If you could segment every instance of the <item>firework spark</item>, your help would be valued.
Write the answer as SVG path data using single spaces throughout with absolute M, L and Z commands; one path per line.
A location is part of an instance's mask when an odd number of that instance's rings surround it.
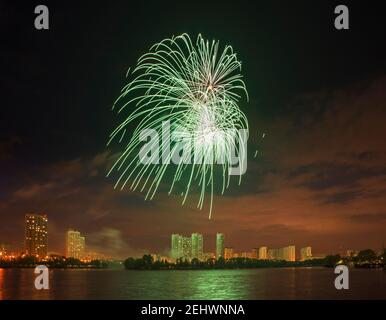
M 192 187 L 197 187 L 199 192 L 198 208 L 202 209 L 206 192 L 210 192 L 209 219 L 212 212 L 215 180 L 214 167 L 219 166 L 221 173 L 222 195 L 229 185 L 232 160 L 232 153 L 242 153 L 245 146 L 236 144 L 234 132 L 242 129 L 248 131 L 248 121 L 238 106 L 238 102 L 244 94 L 248 99 L 248 94 L 240 73 L 241 64 L 230 45 L 219 51 L 219 41 L 208 42 L 199 34 L 194 44 L 187 33 L 161 41 L 152 46 L 149 51 L 140 57 L 135 68 L 131 73 L 132 80 L 124 87 L 113 107 L 123 119 L 110 135 L 108 145 L 115 139 L 125 146 L 108 173 L 117 172 L 118 176 L 115 186 L 122 189 L 127 185 L 132 190 L 146 191 L 146 199 L 153 199 L 162 181 L 169 183 L 169 195 L 178 182 L 182 182 L 184 190 L 181 194 L 184 204 Z M 153 137 L 146 147 L 146 152 L 151 151 L 146 164 L 141 161 L 139 149 L 147 137 Z M 167 170 L 172 170 L 171 179 L 167 182 Z M 170 164 L 177 158 L 180 160 L 174 165 Z M 158 137 L 162 135 L 162 143 Z M 242 179 L 239 175 L 239 185 Z

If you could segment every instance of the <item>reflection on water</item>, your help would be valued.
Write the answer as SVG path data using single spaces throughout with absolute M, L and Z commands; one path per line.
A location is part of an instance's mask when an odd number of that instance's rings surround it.
M 97 270 L 82 270 L 56 269 L 50 270 L 50 290 L 36 290 L 34 286 L 34 280 L 36 276 L 33 269 L 0 269 L 0 299 L 386 299 L 386 272 L 381 270 L 350 270 L 350 290 L 336 290 L 334 286 L 335 275 L 333 269 L 321 268 L 277 268 L 275 269 L 225 270 L 155 271 Z
M 3 300 L 4 299 L 3 292 L 4 274 L 5 272 L 3 271 L 5 270 L 0 268 L 0 300 Z

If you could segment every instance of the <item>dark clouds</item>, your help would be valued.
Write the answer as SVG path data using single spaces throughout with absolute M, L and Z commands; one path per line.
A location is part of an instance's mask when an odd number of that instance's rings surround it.
M 331 93 L 334 98 L 326 104 L 322 113 L 311 108 L 305 113 L 294 113 L 270 121 L 266 142 L 261 147 L 261 154 L 255 159 L 251 157 L 245 181 L 239 188 L 233 187 L 222 196 L 215 195 L 215 205 L 212 220 L 208 220 L 207 209 L 200 211 L 196 209 L 197 194 L 193 194 L 185 207 L 180 206 L 181 198 L 161 192 L 153 202 L 144 202 L 144 194 L 113 190 L 113 180 L 105 177 L 107 170 L 116 156 L 105 150 L 92 157 L 82 157 L 35 167 L 32 173 L 23 177 L 2 201 L 1 210 L 10 218 L 6 229 L 2 230 L 2 236 L 17 246 L 22 240 L 23 214 L 31 211 L 48 213 L 50 223 L 50 250 L 60 252 L 64 250 L 64 231 L 70 227 L 80 229 L 86 236 L 90 249 L 105 251 L 117 256 L 139 254 L 141 250 L 167 252 L 172 231 L 188 234 L 195 231 L 204 233 L 206 250 L 213 250 L 215 233 L 219 231 L 226 233 L 227 244 L 244 250 L 261 245 L 276 246 L 294 243 L 298 246 L 310 244 L 319 252 L 331 252 L 340 248 L 358 246 L 357 235 L 362 234 L 367 241 L 360 246 L 380 247 L 384 240 L 386 208 L 386 162 L 385 127 L 383 121 L 386 117 L 386 100 L 386 78 L 378 78 L 360 92 L 353 92 L 350 86 Z M 315 111 L 320 119 L 311 126 L 297 127 L 297 118 L 313 117 Z M 316 93 L 314 97 L 316 105 L 321 95 Z M 312 93 L 306 99 L 312 100 Z
M 366 178 L 381 176 L 386 176 L 386 167 L 380 166 L 369 167 L 369 161 L 366 161 L 366 165 L 356 165 L 344 163 L 341 163 L 337 160 L 336 162 L 328 163 L 315 163 L 297 168 L 296 170 L 290 174 L 289 178 L 296 178 L 304 176 L 309 177 L 299 185 L 301 186 L 309 188 L 313 190 L 323 190 L 335 187 L 343 187 L 352 188 L 358 186 L 360 181 Z
M 12 28 L 4 38 L 2 81 L 6 92 L 0 118 L 0 216 L 6 223 L 0 224 L 0 242 L 10 242 L 15 249 L 21 248 L 23 239 L 23 217 L 26 212 L 45 212 L 49 218 L 49 250 L 57 252 L 64 252 L 64 233 L 67 228 L 78 228 L 85 236 L 90 249 L 121 256 L 150 251 L 168 252 L 171 232 L 189 234 L 195 231 L 205 234 L 205 249 L 213 251 L 216 231 L 225 233 L 227 245 L 234 246 L 236 250 L 248 250 L 259 245 L 280 246 L 293 243 L 299 246 L 312 245 L 315 252 L 333 252 L 346 248 L 380 247 L 385 240 L 386 190 L 386 94 L 385 51 L 380 41 L 382 33 L 382 11 L 352 4 L 353 26 L 348 33 L 337 33 L 332 26 L 332 3 L 323 0 L 310 11 L 309 3 L 273 4 L 244 4 L 237 9 L 212 3 L 199 13 L 182 2 L 163 14 L 167 4 L 155 3 L 149 12 L 149 3 L 131 5 L 125 2 L 107 7 L 77 5 L 77 10 L 69 10 L 64 3 L 52 8 L 52 31 L 37 34 L 30 23 L 33 6 L 22 6 L 8 10 L 7 20 Z M 113 190 L 114 180 L 104 177 L 117 152 L 105 147 L 114 120 L 110 108 L 124 82 L 126 69 L 155 41 L 180 32 L 202 33 L 233 45 L 242 60 L 251 101 L 240 104 L 249 119 L 251 133 L 247 173 L 240 186 L 232 185 L 223 196 L 215 195 L 213 219 L 209 221 L 207 206 L 202 212 L 197 209 L 197 194 L 193 194 L 184 207 L 180 206 L 181 198 L 163 191 L 151 202 L 144 202 L 144 194 Z M 182 19 L 175 19 L 180 9 Z

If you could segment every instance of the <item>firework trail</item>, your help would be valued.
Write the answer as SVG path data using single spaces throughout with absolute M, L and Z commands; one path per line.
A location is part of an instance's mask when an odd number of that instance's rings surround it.
M 126 185 L 132 190 L 146 191 L 146 199 L 153 199 L 162 181 L 166 181 L 166 170 L 172 170 L 169 193 L 171 193 L 177 182 L 183 182 L 184 188 L 182 204 L 184 204 L 193 186 L 199 190 L 198 208 L 202 209 L 206 192 L 210 191 L 210 201 L 209 218 L 211 217 L 215 180 L 214 167 L 219 166 L 221 173 L 221 182 L 223 194 L 230 181 L 229 167 L 233 164 L 231 157 L 232 151 L 238 153 L 243 152 L 244 145 L 237 145 L 234 132 L 240 129 L 248 130 L 248 121 L 236 103 L 245 95 L 248 99 L 248 94 L 240 73 L 241 64 L 230 45 L 219 51 L 219 41 L 208 42 L 199 34 L 194 44 L 187 33 L 161 41 L 152 46 L 149 51 L 139 58 L 136 66 L 131 73 L 132 80 L 123 88 L 121 94 L 115 102 L 113 108 L 122 119 L 120 123 L 111 133 L 108 146 L 114 139 L 125 146 L 108 173 L 117 172 L 118 176 L 115 186 L 123 189 Z M 143 134 L 151 128 L 154 139 L 147 143 L 146 150 L 152 151 L 147 163 L 141 162 L 138 150 L 146 139 Z M 171 164 L 177 157 L 179 161 L 176 165 Z M 162 150 L 161 159 L 158 149 Z M 161 134 L 163 139 L 157 139 Z M 239 185 L 242 179 L 239 175 Z M 170 135 L 166 134 L 168 128 Z

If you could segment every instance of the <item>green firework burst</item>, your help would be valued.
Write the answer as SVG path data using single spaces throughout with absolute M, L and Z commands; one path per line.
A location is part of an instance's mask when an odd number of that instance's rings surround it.
M 223 194 L 230 182 L 229 169 L 232 163 L 231 154 L 232 150 L 238 153 L 242 152 L 236 142 L 232 133 L 240 129 L 248 130 L 248 121 L 237 104 L 244 94 L 248 99 L 248 94 L 240 73 L 241 64 L 231 46 L 227 46 L 220 52 L 218 41 L 208 42 L 199 34 L 195 44 L 186 33 L 179 36 L 166 39 L 152 46 L 149 51 L 139 58 L 136 66 L 130 74 L 131 80 L 123 89 L 113 107 L 122 119 L 118 126 L 111 132 L 108 146 L 114 139 L 123 145 L 123 149 L 108 173 L 117 172 L 118 176 L 115 187 L 122 189 L 126 186 L 133 190 L 139 190 L 146 193 L 146 199 L 153 199 L 163 180 L 170 185 L 169 195 L 177 182 L 183 182 L 182 204 L 184 204 L 193 186 L 199 190 L 198 208 L 202 209 L 206 192 L 210 193 L 209 219 L 212 215 L 214 184 L 221 184 Z M 149 163 L 140 162 L 138 150 L 143 142 L 143 132 L 150 129 L 159 135 L 164 134 L 165 122 L 170 123 L 171 143 L 169 137 L 159 145 L 159 139 L 150 141 L 148 147 L 152 150 L 159 146 L 162 151 L 162 163 L 159 163 L 159 152 L 151 153 Z M 214 166 L 219 166 L 221 173 L 220 181 L 215 181 Z M 168 182 L 166 178 L 166 170 L 172 170 L 172 178 Z M 180 162 L 176 164 L 171 163 L 175 156 L 179 156 Z

